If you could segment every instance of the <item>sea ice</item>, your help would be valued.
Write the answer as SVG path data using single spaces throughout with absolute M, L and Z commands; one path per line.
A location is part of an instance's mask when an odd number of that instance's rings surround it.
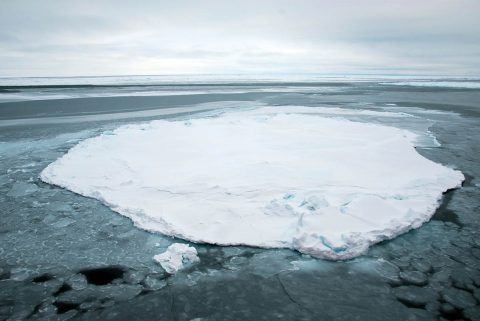
M 154 256 L 153 259 L 157 262 L 164 268 L 167 273 L 173 274 L 184 268 L 185 265 L 193 263 L 200 261 L 199 260 L 196 249 L 186 244 L 178 243 L 174 243 L 168 247 L 166 251 L 160 254 Z
M 10 191 L 7 194 L 7 196 L 16 197 L 23 197 L 33 193 L 37 192 L 39 188 L 35 184 L 23 182 L 19 181 L 21 182 L 15 182 L 12 187 Z
M 476 89 L 480 88 L 480 82 L 476 81 L 409 81 L 405 82 L 393 82 L 383 83 L 381 84 L 392 85 L 407 86 L 430 87 L 434 87 L 455 88 L 459 88 Z
M 62 157 L 48 166 L 40 175 L 43 181 L 66 188 L 82 195 L 99 199 L 115 211 L 130 218 L 140 228 L 197 242 L 225 245 L 245 245 L 276 248 L 289 248 L 321 258 L 346 259 L 362 254 L 373 244 L 418 227 L 433 215 L 443 192 L 459 186 L 464 178 L 462 173 L 431 161 L 418 154 L 415 149 L 417 135 L 409 131 L 392 127 L 328 117 L 328 108 L 290 107 L 264 107 L 253 110 L 227 113 L 220 116 L 182 121 L 157 120 L 147 124 L 121 126 L 116 130 L 81 142 Z

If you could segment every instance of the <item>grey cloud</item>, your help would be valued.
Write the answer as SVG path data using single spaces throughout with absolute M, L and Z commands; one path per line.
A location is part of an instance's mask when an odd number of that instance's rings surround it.
M 0 76 L 103 74 L 199 72 L 203 73 L 252 71 L 353 73 L 405 71 L 434 74 L 480 74 L 480 19 L 476 18 L 480 10 L 480 0 L 429 0 L 419 1 L 367 0 L 363 1 L 349 0 L 330 1 L 306 0 L 222 1 L 218 0 L 140 1 L 127 0 L 69 1 L 1 0 L 0 5 Z

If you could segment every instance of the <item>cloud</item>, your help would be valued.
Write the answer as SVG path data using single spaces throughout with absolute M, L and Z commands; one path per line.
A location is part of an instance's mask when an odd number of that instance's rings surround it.
M 480 2 L 476 0 L 431 0 L 417 1 L 367 0 L 363 1 L 347 0 L 332 1 L 304 0 L 222 1 L 218 0 L 138 1 L 117 0 L 88 2 L 75 0 L 68 1 L 2 0 L 0 4 L 0 75 L 7 76 L 139 74 L 188 73 L 288 72 L 331 73 L 387 73 L 452 74 L 480 75 L 480 20 L 476 17 L 480 9 Z

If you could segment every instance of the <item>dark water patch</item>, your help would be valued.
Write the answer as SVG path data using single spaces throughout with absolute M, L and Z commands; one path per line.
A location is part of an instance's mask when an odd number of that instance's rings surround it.
M 33 118 L 67 116 L 79 116 L 103 114 L 131 112 L 178 107 L 202 103 L 229 101 L 250 101 L 272 95 L 267 93 L 257 92 L 259 93 L 219 94 L 198 94 L 179 96 L 138 96 L 116 97 L 93 97 L 27 101 L 9 102 L 0 103 L 0 120 Z
M 442 317 L 447 320 L 466 320 L 460 311 L 456 309 L 451 310 L 453 311 L 447 311 L 441 310 L 441 317 Z
M 43 274 L 34 278 L 33 278 L 32 282 L 37 283 L 43 283 L 51 280 L 55 278 L 51 275 L 47 273 L 45 274 Z
M 8 89 L 4 87 L 1 87 L 0 85 L 0 93 L 18 93 L 22 91 L 15 89 Z
M 87 279 L 88 283 L 96 285 L 106 285 L 112 283 L 114 280 L 123 278 L 125 271 L 124 269 L 116 266 L 109 266 L 111 267 L 106 267 L 90 269 L 84 269 L 79 272 L 84 275 Z
M 79 306 L 80 305 L 75 303 L 59 302 L 58 301 L 53 303 L 57 308 L 57 312 L 58 314 L 62 314 L 67 312 L 71 310 L 77 309 Z

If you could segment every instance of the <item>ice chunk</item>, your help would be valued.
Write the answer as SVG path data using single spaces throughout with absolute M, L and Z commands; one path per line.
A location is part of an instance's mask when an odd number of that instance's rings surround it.
M 138 227 L 196 242 L 226 245 L 244 245 L 277 248 L 291 248 L 320 258 L 345 259 L 360 255 L 371 245 L 418 227 L 433 215 L 443 191 L 460 186 L 464 177 L 460 172 L 433 162 L 419 155 L 414 148 L 417 136 L 409 131 L 387 126 L 325 117 L 325 109 L 308 107 L 264 107 L 249 111 L 232 112 L 216 117 L 193 119 L 188 122 L 158 120 L 147 124 L 122 126 L 112 133 L 85 140 L 49 166 L 41 174 L 42 180 L 100 200 L 121 214 L 131 218 Z
M 172 274 L 176 273 L 187 265 L 193 263 L 200 261 L 197 255 L 197 252 L 195 248 L 186 244 L 178 243 L 174 243 L 168 247 L 166 251 L 153 257 L 154 260 L 159 263 L 166 272 Z

